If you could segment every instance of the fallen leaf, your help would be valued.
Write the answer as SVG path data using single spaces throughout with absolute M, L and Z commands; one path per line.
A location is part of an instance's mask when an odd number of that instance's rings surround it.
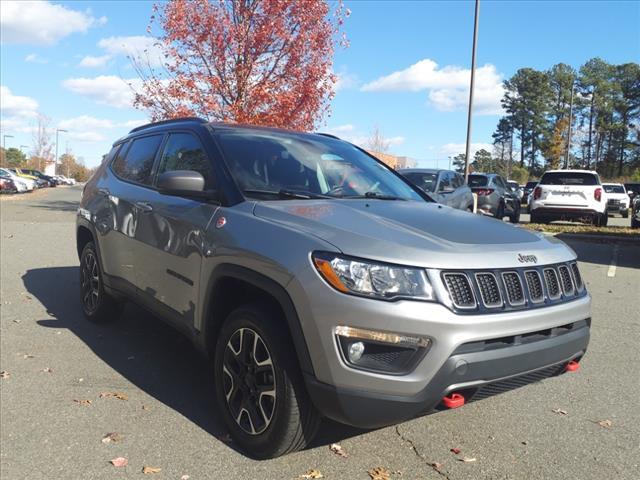
M 28 354 L 24 354 L 23 357 L 24 359 L 35 358 L 34 355 Z
M 146 405 L 142 405 L 142 410 L 148 411 L 149 409 L 150 411 L 150 407 Z
M 441 470 L 443 466 L 443 464 L 437 462 L 433 462 L 429 464 L 433 467 L 433 468 L 437 470 Z
M 596 422 L 599 425 L 604 428 L 611 428 L 613 424 L 612 421 L 607 419 L 608 420 L 603 420 Z
M 458 454 L 461 452 L 461 449 L 456 447 L 457 448 L 452 448 L 450 451 L 457 455 Z
M 476 458 L 468 457 L 463 457 L 458 460 L 466 463 L 470 463 L 478 461 L 477 460 Z
M 128 461 L 126 458 L 122 457 L 118 457 L 111 460 L 110 459 L 110 463 L 116 467 L 124 467 L 128 465 Z
M 92 404 L 92 401 L 88 399 L 74 399 L 73 401 L 78 404 L 81 405 L 88 406 Z
M 10 373 L 7 371 L 3 371 L 5 370 L 1 371 L 0 372 L 0 378 L 6 378 L 10 376 Z
M 324 478 L 323 474 L 318 470 L 312 469 L 298 476 L 300 477 L 297 478 L 306 480 L 311 479 L 319 479 Z
M 522 445 L 528 445 L 528 441 L 522 441 L 522 443 L 521 441 Z
M 337 455 L 340 456 L 344 458 L 348 457 L 348 455 L 346 451 L 342 448 L 340 444 L 334 443 L 330 445 L 330 450 Z
M 42 370 L 42 371 L 46 373 L 53 373 L 53 369 L 49 368 L 51 367 L 47 367 Z
M 145 474 L 152 474 L 159 473 L 161 470 L 162 469 L 158 467 L 144 466 L 143 465 L 142 473 Z
M 128 400 L 128 396 L 126 394 L 117 392 L 103 392 L 99 394 L 99 398 L 107 398 L 111 397 L 116 398 L 120 400 Z
M 568 412 L 562 409 L 561 409 L 557 408 L 559 409 L 553 409 L 552 412 L 561 415 L 568 415 Z
M 79 377 L 78 382 L 80 382 L 80 383 L 84 381 L 84 378 L 80 378 Z
M 180 478 L 180 480 L 189 480 L 190 476 L 185 474 L 186 475 L 182 475 Z
M 18 324 L 22 321 L 18 319 L 13 319 L 13 322 Z M 6 302 L 5 303 L 6 305 Z
M 382 467 L 377 467 L 368 471 L 368 473 L 372 480 L 390 480 L 390 473 L 386 468 Z
M 121 441 L 122 439 L 121 435 L 115 432 L 112 432 L 107 434 L 101 439 L 102 444 L 103 443 L 115 443 Z

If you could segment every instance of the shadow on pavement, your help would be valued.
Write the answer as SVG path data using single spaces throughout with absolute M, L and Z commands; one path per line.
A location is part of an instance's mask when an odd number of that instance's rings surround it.
M 563 237 L 559 234 L 558 238 L 572 248 L 576 253 L 580 262 L 603 265 L 607 266 L 611 264 L 614 253 L 614 249 L 617 249 L 616 258 L 616 263 L 618 267 L 640 269 L 640 244 L 623 243 L 617 244 L 609 241 L 599 242 L 572 238 L 568 236 Z
M 87 321 L 82 312 L 78 295 L 79 288 L 78 267 L 53 267 L 28 270 L 22 277 L 26 290 L 40 301 L 54 318 L 36 322 L 43 327 L 69 330 L 85 343 L 98 357 L 134 385 L 176 411 L 235 450 L 227 440 L 227 432 L 215 408 L 215 394 L 207 363 L 187 338 L 151 314 L 131 303 L 127 304 L 121 317 L 112 323 L 96 324 Z M 326 445 L 365 432 L 357 429 L 326 420 L 311 447 Z
M 77 201 L 64 201 L 52 201 L 45 203 L 41 203 L 28 205 L 29 207 L 48 210 L 54 210 L 68 212 L 76 212 L 78 208 L 79 202 Z

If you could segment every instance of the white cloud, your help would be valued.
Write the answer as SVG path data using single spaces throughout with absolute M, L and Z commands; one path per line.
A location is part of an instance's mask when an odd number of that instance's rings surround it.
M 100 119 L 86 115 L 85 115 L 63 120 L 58 123 L 58 127 L 64 129 L 71 131 L 76 131 L 113 128 L 114 124 L 111 120 L 105 119 Z
M 354 130 L 354 126 L 351 124 L 343 124 L 345 125 L 341 125 L 333 127 L 329 127 L 325 129 L 327 134 L 328 133 L 333 134 L 337 136 L 338 136 L 343 133 L 346 133 L 351 132 Z
M 466 143 L 448 143 L 443 145 L 439 149 L 440 154 L 446 157 L 453 156 L 460 154 L 464 154 L 466 149 Z M 472 143 L 470 147 L 470 157 L 473 157 L 477 151 L 483 149 L 489 152 L 493 152 L 493 145 L 489 143 L 483 143 Z
M 387 143 L 391 146 L 403 144 L 405 141 L 405 137 L 401 136 L 393 136 L 395 137 L 386 138 Z
M 85 33 L 91 26 L 105 24 L 106 17 L 96 19 L 88 13 L 70 9 L 64 6 L 41 0 L 31 1 L 3 1 L 0 11 L 0 27 L 2 31 L 2 42 L 44 45 L 53 45 L 63 38 L 76 32 Z
M 100 68 L 105 67 L 108 61 L 112 58 L 110 55 L 96 56 L 92 56 L 88 55 L 88 56 L 83 57 L 78 66 L 90 68 Z
M 323 129 L 322 132 L 332 134 L 344 140 L 359 146 L 365 147 L 370 138 L 370 135 L 365 134 L 360 131 L 352 124 L 344 124 Z M 402 136 L 395 136 L 391 137 L 384 137 L 390 147 L 403 144 L 406 139 Z
M 428 97 L 431 104 L 437 109 L 443 111 L 450 111 L 463 109 L 467 105 L 469 93 L 470 69 L 454 66 L 447 66 L 440 68 L 437 63 L 429 59 L 424 59 L 403 70 L 397 71 L 368 83 L 361 88 L 362 91 L 409 91 L 416 92 L 425 90 L 429 91 Z M 476 85 L 474 97 L 474 112 L 483 115 L 496 115 L 502 112 L 500 101 L 503 95 L 502 77 L 496 70 L 495 66 L 488 64 L 476 69 Z
M 105 130 L 121 128 L 129 129 L 147 122 L 144 120 L 131 120 L 123 122 L 117 122 L 107 119 L 98 118 L 87 115 L 81 115 L 81 116 L 65 119 L 58 122 L 57 127 L 68 131 L 68 138 L 74 140 L 81 142 L 100 142 L 112 137 L 111 133 L 106 135 Z
M 45 58 L 43 58 L 38 55 L 34 53 L 30 53 L 32 54 L 27 55 L 24 60 L 25 62 L 32 63 L 45 64 L 49 62 L 49 60 Z
M 334 85 L 334 89 L 336 92 L 342 90 L 353 88 L 358 85 L 358 79 L 356 75 L 344 71 L 340 73 L 335 73 L 336 77 L 336 81 Z
M 148 58 L 149 63 L 153 66 L 161 65 L 163 62 L 163 52 L 157 44 L 157 40 L 151 37 L 145 36 L 120 36 L 101 39 L 98 43 L 98 47 L 104 49 L 111 57 L 118 56 L 126 56 L 143 59 L 145 62 Z
M 127 108 L 133 106 L 134 93 L 131 86 L 138 89 L 140 86 L 140 80 L 136 78 L 128 79 L 123 79 L 116 76 L 110 75 L 108 76 L 100 76 L 92 78 L 70 78 L 63 81 L 63 86 L 73 92 L 91 99 L 98 103 L 120 108 Z
M 31 118 L 37 116 L 38 102 L 32 98 L 24 96 L 13 95 L 9 88 L 5 86 L 0 86 L 0 111 L 3 117 L 10 117 Z

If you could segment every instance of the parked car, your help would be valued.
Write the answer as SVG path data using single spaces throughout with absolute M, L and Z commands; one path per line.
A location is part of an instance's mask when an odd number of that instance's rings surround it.
M 551 170 L 544 173 L 534 190 L 529 209 L 532 223 L 547 223 L 554 220 L 565 220 L 592 223 L 599 226 L 606 226 L 608 218 L 607 209 L 607 195 L 603 188 L 597 172 L 582 170 Z
M 0 177 L 11 180 L 15 186 L 18 192 L 26 192 L 33 191 L 35 187 L 35 181 L 31 180 L 27 178 L 17 176 L 17 175 L 8 169 L 4 168 L 0 168 Z
M 519 202 L 520 201 L 521 203 L 524 193 L 524 192 L 522 188 L 518 183 L 518 182 L 510 180 L 507 180 L 507 186 L 509 186 L 513 192 L 517 194 Z
M 35 188 L 43 188 L 49 186 L 48 182 L 35 176 L 22 172 L 22 170 L 18 168 L 6 168 L 10 171 L 19 177 L 31 180 L 35 183 Z
M 448 170 L 428 169 L 403 169 L 398 172 L 416 186 L 428 194 L 439 203 L 458 209 L 473 212 L 473 196 L 471 190 L 464 182 L 464 177 L 456 172 Z
M 468 176 L 468 184 L 473 192 L 477 194 L 477 207 L 478 211 L 487 215 L 491 215 L 501 220 L 507 215 L 511 223 L 518 223 L 520 218 L 521 209 L 518 195 L 507 184 L 506 180 L 499 175 L 495 174 L 473 173 Z
M 5 194 L 10 193 L 14 193 L 18 192 L 18 189 L 16 185 L 13 181 L 12 179 L 0 176 L 0 193 Z
M 34 169 L 27 169 L 21 168 L 22 173 L 33 176 L 42 180 L 46 181 L 49 187 L 56 187 L 59 182 L 52 176 L 46 175 L 39 171 Z
M 340 139 L 315 134 L 178 119 L 138 127 L 117 142 L 83 190 L 77 217 L 77 248 L 80 261 L 80 299 L 85 316 L 92 321 L 114 320 L 124 299 L 136 301 L 185 333 L 210 358 L 217 408 L 236 445 L 257 458 L 273 457 L 302 448 L 312 440 L 322 417 L 368 429 L 403 421 L 438 408 L 454 408 L 477 399 L 578 368 L 589 342 L 591 301 L 578 270 L 575 253 L 563 243 L 509 225 L 444 207 L 364 150 Z
M 525 204 L 529 204 L 528 203 L 530 199 L 530 196 L 533 192 L 534 188 L 537 186 L 538 182 L 539 181 L 535 180 L 533 181 L 528 181 L 524 187 L 522 200 L 523 200 Z
M 640 183 L 625 183 L 624 186 L 630 199 L 630 202 L 632 202 L 636 196 L 640 195 Z
M 76 184 L 76 180 L 70 177 L 67 177 L 63 175 L 57 175 L 56 177 L 59 181 L 61 184 L 70 185 L 74 185 Z
M 617 214 L 621 214 L 623 218 L 628 218 L 629 214 L 630 199 L 623 184 L 605 183 L 602 186 L 607 196 L 607 213 L 610 215 L 615 213 Z
M 633 228 L 640 228 L 640 195 L 636 195 L 632 203 L 631 226 Z

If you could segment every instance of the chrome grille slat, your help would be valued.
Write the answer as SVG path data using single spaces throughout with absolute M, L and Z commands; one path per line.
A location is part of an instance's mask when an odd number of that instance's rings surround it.
M 488 272 L 475 273 L 476 281 L 481 298 L 484 305 L 489 308 L 494 308 L 501 307 L 503 304 L 502 298 L 496 277 L 492 272 Z
M 544 301 L 544 292 L 543 287 L 542 280 L 538 271 L 536 270 L 528 270 L 524 272 L 530 299 L 534 303 L 539 303 Z
M 470 280 L 465 273 L 444 273 L 443 277 L 445 284 L 454 306 L 460 309 L 474 309 L 477 305 Z
M 572 277 L 568 267 L 565 265 L 560 265 L 558 268 L 558 274 L 559 272 L 563 292 L 565 296 L 571 296 L 575 293 L 575 289 L 573 283 Z
M 551 267 L 546 267 L 548 268 L 544 268 L 543 272 L 548 295 L 551 300 L 557 299 L 561 297 L 560 285 L 557 273 L 555 269 Z
M 520 306 L 525 304 L 526 300 L 522 283 L 519 274 L 515 271 L 502 272 L 502 277 L 508 302 L 514 306 Z
M 579 293 L 580 292 L 584 289 L 584 284 L 580 273 L 576 262 L 571 263 L 571 269 L 573 274 L 574 282 L 575 285 Z

